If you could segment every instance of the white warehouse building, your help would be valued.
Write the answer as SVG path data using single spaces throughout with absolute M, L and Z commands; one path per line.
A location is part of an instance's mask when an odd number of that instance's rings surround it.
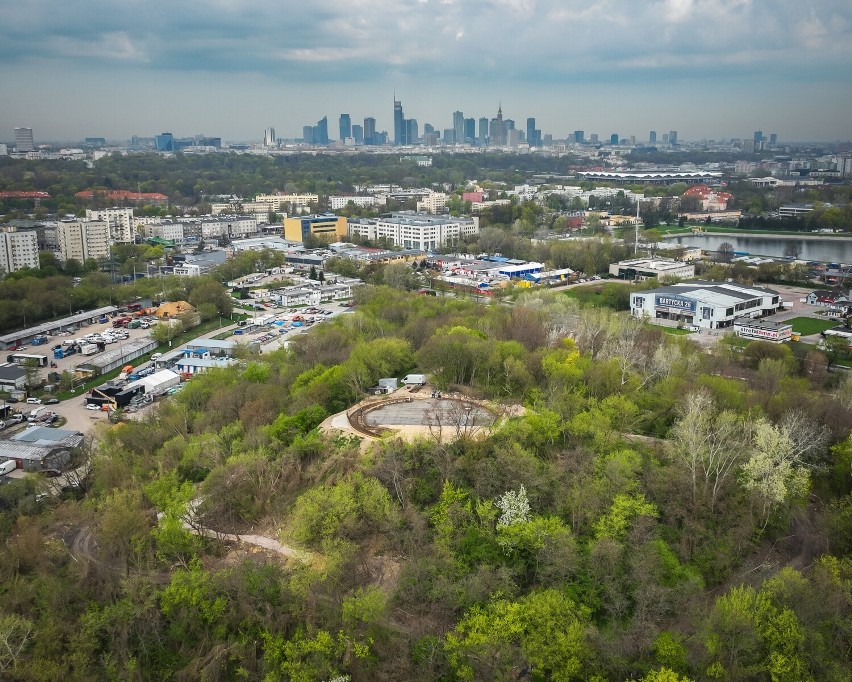
M 383 238 L 389 239 L 393 244 L 408 249 L 417 249 L 423 251 L 430 251 L 446 244 L 457 244 L 465 237 L 479 233 L 479 218 L 445 216 L 410 212 L 395 212 L 376 218 L 351 219 L 348 223 L 350 237 L 356 236 L 373 241 Z
M 716 329 L 732 327 L 736 318 L 756 318 L 777 313 L 782 307 L 782 297 L 774 290 L 725 282 L 695 281 L 680 283 L 649 290 L 632 293 L 630 299 L 630 309 L 633 316 L 641 318 L 672 320 L 709 329 Z

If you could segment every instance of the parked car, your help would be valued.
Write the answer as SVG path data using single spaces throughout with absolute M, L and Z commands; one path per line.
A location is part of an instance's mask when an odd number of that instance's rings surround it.
M 24 421 L 25 419 L 24 415 L 20 414 L 14 414 L 9 418 L 8 422 L 11 423 L 20 423 Z
M 54 404 L 58 404 L 60 401 L 56 398 L 50 398 L 46 400 L 44 404 L 50 405 Z
M 41 399 L 34 397 L 28 397 L 26 400 L 26 404 L 40 404 L 42 403 Z
M 89 410 L 98 411 L 100 410 L 100 406 L 96 404 L 92 403 L 87 403 L 85 407 L 85 409 Z
M 47 468 L 49 469 L 44 469 L 39 472 L 49 478 L 54 478 L 58 477 L 62 475 L 61 471 L 57 469 Z

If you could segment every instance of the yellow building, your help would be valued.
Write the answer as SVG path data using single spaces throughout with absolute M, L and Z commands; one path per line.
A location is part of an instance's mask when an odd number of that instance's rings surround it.
M 330 242 L 338 241 L 348 236 L 348 223 L 346 217 L 338 216 L 330 213 L 286 218 L 284 222 L 284 238 L 290 241 L 303 242 L 308 235 Z

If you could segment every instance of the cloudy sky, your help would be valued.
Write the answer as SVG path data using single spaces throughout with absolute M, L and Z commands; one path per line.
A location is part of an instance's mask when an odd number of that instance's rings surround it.
M 405 115 L 441 129 L 452 126 L 452 111 L 491 118 L 502 101 L 504 116 L 520 122 L 533 115 L 544 132 L 561 138 L 574 129 L 647 139 L 648 130 L 678 130 L 681 139 L 744 137 L 759 129 L 778 133 L 780 140 L 852 140 L 852 2 L 845 0 L 298 0 L 0 0 L 0 140 L 11 139 L 13 126 L 33 126 L 36 140 L 73 140 L 92 135 L 120 139 L 168 130 L 179 136 L 203 133 L 231 140 L 258 140 L 269 125 L 282 137 L 301 136 L 301 126 L 328 115 L 330 136 L 336 138 L 339 113 L 350 112 L 353 123 L 374 115 L 379 129 L 392 129 L 393 91 L 404 104 Z

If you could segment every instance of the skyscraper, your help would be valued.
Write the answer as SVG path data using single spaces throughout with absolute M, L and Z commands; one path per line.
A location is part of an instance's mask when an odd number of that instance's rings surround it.
M 401 101 L 396 100 L 394 96 L 394 144 L 398 145 L 402 145 L 406 144 L 406 135 L 404 114 Z
M 534 117 L 528 117 L 526 121 L 526 139 L 529 146 L 537 146 L 536 139 L 536 132 L 535 127 L 536 121 Z
M 769 142 L 770 146 L 775 146 L 777 143 L 777 134 L 775 133 L 771 133 L 769 138 Z
M 22 127 L 16 127 L 14 130 L 16 152 L 26 152 L 34 150 L 34 141 L 32 128 Z
M 270 147 L 276 145 L 276 138 L 275 129 L 271 127 L 264 130 L 264 146 Z
M 483 146 L 487 144 L 488 140 L 489 132 L 489 120 L 485 117 L 481 117 L 479 120 L 479 144 Z
M 339 140 L 344 143 L 347 138 L 352 137 L 352 130 L 350 116 L 348 113 L 340 114 L 339 123 Z
M 464 116 L 462 111 L 455 111 L 453 114 L 453 121 L 454 139 L 456 144 L 460 144 L 464 142 Z
M 619 136 L 617 133 L 613 133 L 610 137 L 610 144 L 613 145 L 617 145 L 619 142 Z
M 352 136 L 356 145 L 364 144 L 364 134 L 363 127 L 355 123 L 352 127 Z
M 417 144 L 419 140 L 419 131 L 417 119 L 405 119 L 405 134 L 406 144 Z
M 678 134 L 676 130 L 671 130 L 669 133 L 669 143 L 673 145 L 677 144 Z
M 376 120 L 372 117 L 364 117 L 363 127 L 364 143 L 366 145 L 373 145 L 377 144 L 376 137 Z
M 314 144 L 314 133 L 315 127 L 308 125 L 303 126 L 303 134 L 302 139 L 305 144 Z
M 581 144 L 585 142 L 584 131 L 580 130 L 576 130 L 573 134 L 573 141 L 577 144 Z
M 327 145 L 329 143 L 328 130 L 328 124 L 327 117 L 324 117 L 319 120 L 314 128 L 313 135 L 315 144 Z
M 174 138 L 172 133 L 168 132 L 164 132 L 155 136 L 155 146 L 157 151 L 174 151 Z
M 657 133 L 654 129 L 649 132 L 649 143 L 652 144 L 656 144 L 657 140 Z
M 489 130 L 489 143 L 499 146 L 505 146 L 507 143 L 507 128 L 506 123 L 503 119 L 502 108 L 501 104 L 498 108 L 498 112 L 497 117 L 491 120 Z
M 470 144 L 475 143 L 476 139 L 476 120 L 473 118 L 464 118 L 464 142 Z

